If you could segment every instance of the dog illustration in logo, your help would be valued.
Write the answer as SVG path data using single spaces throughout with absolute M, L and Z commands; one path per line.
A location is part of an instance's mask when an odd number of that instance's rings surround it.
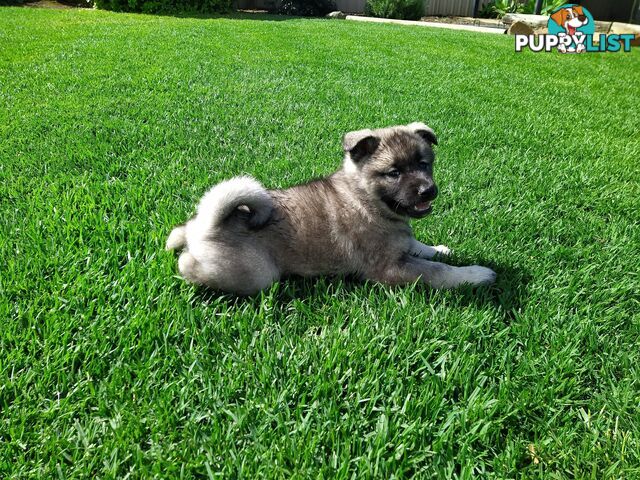
M 577 29 L 584 26 L 589 23 L 589 19 L 585 14 L 582 6 L 572 5 L 560 9 L 551 15 L 551 19 L 558 25 L 564 29 L 566 33 L 558 33 L 559 37 L 567 36 L 575 38 L 584 36 L 584 33 Z M 583 52 L 587 49 L 583 43 L 578 43 L 577 47 L 572 44 L 568 46 L 561 41 L 558 46 L 558 50 L 563 53 L 579 53 Z

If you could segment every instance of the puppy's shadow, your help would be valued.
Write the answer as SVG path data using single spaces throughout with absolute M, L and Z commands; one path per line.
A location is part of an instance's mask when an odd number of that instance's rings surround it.
M 356 296 L 360 298 L 371 295 L 371 289 L 380 289 L 380 295 L 385 289 L 400 293 L 404 289 L 414 289 L 424 295 L 425 303 L 432 303 L 442 301 L 442 296 L 435 290 L 419 282 L 414 285 L 394 286 L 385 286 L 363 281 L 351 276 L 330 277 L 309 278 L 295 277 L 284 278 L 269 289 L 257 294 L 245 297 L 224 293 L 204 287 L 198 287 L 195 294 L 195 300 L 205 304 L 224 302 L 230 305 L 244 306 L 257 309 L 266 302 L 282 307 L 296 301 L 319 307 L 338 301 L 348 301 Z M 449 291 L 446 301 L 452 308 L 474 306 L 480 309 L 490 305 L 502 312 L 506 321 L 512 320 L 517 312 L 521 311 L 528 302 L 528 287 L 531 277 L 527 271 L 518 266 L 493 262 L 489 259 L 456 257 L 445 262 L 451 265 L 460 266 L 476 264 L 488 267 L 497 272 L 497 279 L 493 285 L 480 287 L 465 286 Z
M 363 287 L 365 283 L 353 277 L 345 276 L 322 276 L 306 278 L 297 276 L 292 276 L 283 278 L 264 291 L 248 296 L 241 296 L 223 292 L 202 286 L 196 286 L 195 297 L 205 304 L 220 302 L 222 299 L 230 304 L 241 304 L 251 306 L 256 306 L 268 299 L 274 303 L 285 304 L 295 300 L 313 301 L 322 298 L 330 298 L 340 294 L 346 297 L 351 293 Z
M 527 270 L 517 265 L 496 262 L 486 258 L 457 256 L 450 261 L 446 260 L 447 264 L 457 266 L 480 265 L 491 269 L 496 272 L 497 276 L 495 283 L 489 286 L 477 287 L 463 286 L 453 291 L 452 297 L 459 306 L 469 306 L 474 305 L 480 308 L 489 305 L 494 307 L 503 313 L 505 320 L 512 320 L 517 312 L 521 311 L 528 303 L 529 291 L 529 284 L 531 280 L 531 275 Z

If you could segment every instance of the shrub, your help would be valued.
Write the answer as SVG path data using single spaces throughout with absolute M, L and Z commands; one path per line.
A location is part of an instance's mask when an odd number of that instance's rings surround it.
M 569 2 L 565 0 L 547 0 L 543 2 L 543 6 L 541 10 L 541 15 L 550 15 L 554 11 L 564 4 Z M 530 12 L 533 13 L 534 9 Z
M 524 13 L 524 5 L 517 1 L 513 0 L 493 0 L 488 3 L 479 11 L 478 16 L 485 18 L 500 18 L 509 13 Z
M 286 15 L 309 16 L 323 16 L 337 8 L 333 0 L 282 0 L 277 8 L 277 12 Z
M 515 0 L 492 0 L 479 10 L 478 15 L 479 17 L 488 18 L 501 18 L 508 13 L 519 13 L 532 14 L 535 10 L 535 0 L 527 0 L 523 2 Z M 548 15 L 557 8 L 568 2 L 565 0 L 544 0 L 541 11 L 541 15 Z
M 365 14 L 372 16 L 386 18 L 404 19 L 409 20 L 418 20 L 424 15 L 425 9 L 425 0 L 368 0 L 365 9 Z
M 222 13 L 230 11 L 234 0 L 95 0 L 96 7 L 103 9 L 117 11 L 149 13 Z

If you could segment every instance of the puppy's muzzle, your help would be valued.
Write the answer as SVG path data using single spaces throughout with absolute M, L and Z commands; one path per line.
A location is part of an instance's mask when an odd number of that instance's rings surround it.
M 437 196 L 438 190 L 435 184 L 423 184 L 418 187 L 418 194 L 422 200 L 430 201 L 434 200 Z

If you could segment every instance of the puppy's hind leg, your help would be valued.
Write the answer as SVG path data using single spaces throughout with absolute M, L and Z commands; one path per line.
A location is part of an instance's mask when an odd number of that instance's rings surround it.
M 221 256 L 218 262 L 218 268 L 215 281 L 217 287 L 223 290 L 241 295 L 252 295 L 267 288 L 280 279 L 280 271 L 268 255 L 258 249 L 246 248 L 236 253 L 235 259 L 232 252 L 227 256 Z M 229 261 L 230 258 L 234 260 Z
M 194 256 L 186 250 L 179 256 L 178 265 L 179 271 L 183 278 L 192 283 L 199 284 L 206 284 L 206 277 L 200 264 Z
M 246 252 L 227 251 L 221 250 L 217 257 L 201 264 L 190 252 L 186 251 L 180 255 L 178 263 L 180 273 L 187 281 L 226 292 L 244 296 L 255 294 L 267 288 L 280 278 L 280 273 L 269 257 L 255 254 L 247 257 L 241 255 Z
M 445 256 L 450 254 L 451 250 L 447 247 L 443 245 L 432 246 L 424 244 L 413 238 L 408 253 L 413 256 L 422 258 L 429 259 L 433 258 L 438 255 L 442 255 Z

